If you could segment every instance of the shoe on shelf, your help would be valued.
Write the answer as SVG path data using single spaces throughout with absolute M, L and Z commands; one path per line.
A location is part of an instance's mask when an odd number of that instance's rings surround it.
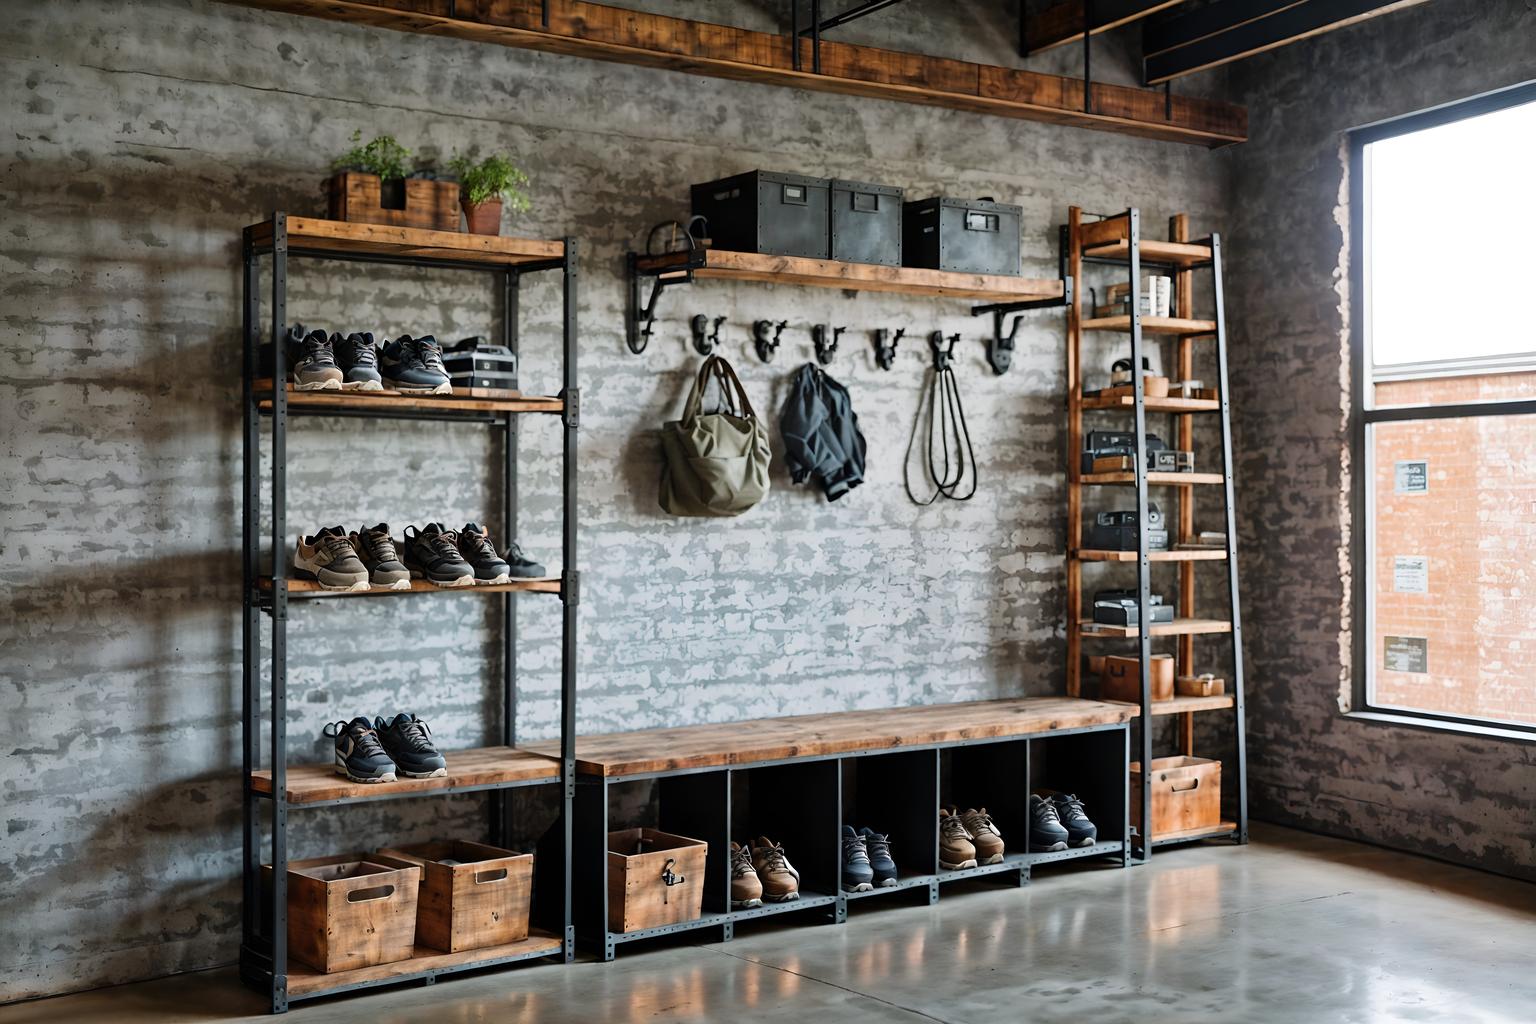
M 344 374 L 341 389 L 346 390 L 378 391 L 383 389 L 374 337 L 371 332 L 355 332 L 343 337 L 339 332 L 331 334 L 330 341 L 337 365 Z
M 1052 793 L 1049 798 L 1054 806 L 1060 821 L 1067 831 L 1069 847 L 1076 848 L 1095 845 L 1097 833 L 1096 827 L 1086 814 L 1081 801 L 1073 794 Z
M 1070 836 L 1068 831 L 1061 823 L 1055 804 L 1037 794 L 1030 794 L 1030 817 L 1029 848 L 1031 852 L 1055 852 L 1067 849 Z
M 750 850 L 746 847 L 733 841 L 730 844 L 730 904 L 732 909 L 749 909 L 762 906 L 763 887 L 754 867 Z
M 443 777 L 447 775 L 445 759 L 432 743 L 430 730 L 426 723 L 410 713 L 401 713 L 388 718 L 375 718 L 374 727 L 387 753 L 395 763 L 400 774 L 408 778 L 419 779 Z
M 397 767 L 386 752 L 374 727 L 367 717 L 359 716 L 349 721 L 338 721 L 326 725 L 322 734 L 335 740 L 335 771 L 355 783 L 381 783 L 397 781 Z
M 342 390 L 344 375 L 336 363 L 331 341 L 324 330 L 318 329 L 309 332 L 300 339 L 293 336 L 303 328 L 299 326 L 291 330 L 288 337 L 291 371 L 296 390 L 301 391 L 326 390 Z
M 407 527 L 404 533 L 404 561 L 412 578 L 425 579 L 439 587 L 459 587 L 472 586 L 474 582 L 474 570 L 458 550 L 456 534 L 445 529 L 441 523 L 431 523 L 420 529 L 414 526 Z
M 860 832 L 865 844 L 873 875 L 873 883 L 876 888 L 896 886 L 898 877 L 897 869 L 890 854 L 889 835 L 877 833 L 865 826 Z
M 977 851 L 971 840 L 971 836 L 955 809 L 940 807 L 940 820 L 939 860 L 941 868 L 949 871 L 977 867 Z
M 318 581 L 322 589 L 334 591 L 363 591 L 369 589 L 369 572 L 357 555 L 344 528 L 339 526 L 323 529 L 316 535 L 298 538 L 294 554 L 293 565 L 296 577 Z
M 409 335 L 403 335 L 383 345 L 382 374 L 384 384 L 388 387 L 406 394 L 426 395 L 435 394 L 451 394 L 452 388 L 449 376 L 443 364 L 441 348 L 431 335 L 414 338 Z
M 845 892 L 864 892 L 872 890 L 874 875 L 864 837 L 850 825 L 844 825 L 841 834 L 841 886 Z
M 984 807 L 979 810 L 969 809 L 960 814 L 961 821 L 969 834 L 976 852 L 978 864 L 985 865 L 1002 863 L 1004 859 L 1005 845 L 1002 836 Z
M 762 898 L 768 902 L 786 902 L 799 899 L 800 874 L 787 860 L 782 846 L 760 836 L 751 842 L 751 861 L 762 886 Z
M 547 573 L 545 566 L 526 557 L 517 542 L 512 541 L 505 553 L 504 558 L 509 563 L 511 575 L 515 578 L 521 578 L 525 579 L 546 577 Z
M 457 534 L 457 545 L 460 553 L 472 567 L 474 582 L 482 585 L 505 584 L 510 582 L 512 569 L 509 563 L 497 554 L 485 528 L 476 523 L 468 523 Z
M 362 563 L 368 571 L 371 587 L 394 590 L 410 590 L 411 573 L 399 556 L 387 524 L 381 523 L 371 528 L 365 527 L 349 535 L 349 540 Z

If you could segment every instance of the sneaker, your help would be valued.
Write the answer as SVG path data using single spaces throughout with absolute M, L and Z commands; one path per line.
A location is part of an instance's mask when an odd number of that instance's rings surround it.
M 841 883 L 843 890 L 847 892 L 864 892 L 873 890 L 873 871 L 863 836 L 850 825 L 844 825 L 841 835 L 842 858 Z
M 971 837 L 960 818 L 952 808 L 940 808 L 940 820 L 939 863 L 944 870 L 959 870 L 977 866 L 977 851 L 971 841 Z
M 1050 797 L 1061 823 L 1067 831 L 1069 847 L 1085 847 L 1094 845 L 1096 841 L 1096 826 L 1086 815 L 1081 801 L 1072 794 L 1053 793 Z
M 961 820 L 970 836 L 977 855 L 978 865 L 1001 864 L 1004 858 L 1005 845 L 1002 837 L 985 808 L 979 810 L 969 809 L 959 815 Z
M 375 527 L 362 529 L 349 535 L 349 540 L 358 556 L 368 571 L 370 583 L 374 587 L 393 590 L 410 590 L 411 573 L 399 557 L 387 524 L 381 523 Z
M 359 559 L 343 527 L 324 528 L 318 535 L 299 537 L 294 554 L 293 565 L 297 578 L 316 580 L 322 589 L 334 591 L 365 591 L 369 589 L 369 572 Z
M 432 523 L 419 530 L 415 526 L 407 527 L 404 533 L 404 560 L 412 578 L 422 578 L 439 587 L 457 587 L 472 586 L 474 582 L 474 570 L 459 552 L 454 534 L 439 523 Z
M 383 389 L 382 379 L 378 369 L 377 351 L 372 332 L 354 332 L 344 338 L 338 333 L 333 333 L 330 339 L 337 365 L 344 374 L 341 389 L 346 390 L 378 391 Z
M 1029 848 L 1031 852 L 1054 852 L 1068 849 L 1069 833 L 1061 824 L 1055 805 L 1037 794 L 1030 794 L 1030 817 Z
M 382 360 L 383 381 L 388 387 L 406 394 L 450 394 L 452 390 L 450 379 L 443 364 L 441 349 L 431 335 L 413 339 L 410 335 L 403 335 L 384 345 Z
M 485 529 L 477 524 L 469 522 L 457 535 L 458 550 L 473 568 L 474 583 L 487 585 L 510 583 L 512 568 L 507 561 L 498 556 Z
M 526 557 L 518 544 L 514 541 L 509 546 L 504 556 L 505 560 L 509 563 L 511 575 L 515 578 L 540 578 L 548 575 L 545 566 Z
M 331 342 L 324 330 L 312 330 L 299 341 L 294 335 L 303 328 L 299 326 L 291 330 L 288 338 L 292 376 L 297 391 L 328 390 L 342 390 L 344 372 L 337 366 Z
M 378 735 L 368 718 L 359 715 L 349 722 L 343 720 L 326 725 L 323 731 L 324 735 L 335 739 L 335 771 L 358 783 L 380 783 L 396 781 L 397 767 L 382 746 Z
M 730 864 L 731 878 L 730 897 L 732 909 L 749 909 L 762 906 L 763 887 L 754 868 L 750 850 L 746 847 L 732 841 L 730 845 Z
M 752 864 L 762 886 L 764 900 L 770 902 L 786 902 L 799 899 L 800 874 L 788 861 L 781 846 L 764 837 L 759 837 L 751 843 Z
M 394 760 L 400 774 L 413 779 L 446 777 L 446 761 L 432 743 L 430 731 L 426 723 L 410 713 L 402 713 L 388 718 L 375 718 L 374 726 L 386 752 Z
M 890 845 L 888 835 L 877 833 L 865 826 L 860 833 L 864 840 L 873 874 L 874 887 L 891 887 L 897 885 L 897 869 L 890 854 Z

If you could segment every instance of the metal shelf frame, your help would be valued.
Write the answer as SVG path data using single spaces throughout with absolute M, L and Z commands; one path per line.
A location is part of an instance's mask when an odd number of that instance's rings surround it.
M 569 962 L 575 952 L 571 902 L 572 799 L 575 791 L 575 718 L 579 584 L 577 540 L 577 435 L 580 403 L 577 370 L 578 247 L 574 238 L 564 238 L 563 255 L 557 259 L 501 264 L 398 253 L 362 253 L 311 245 L 289 246 L 286 214 L 278 210 L 269 221 L 243 229 L 243 308 L 242 697 L 243 866 L 241 976 L 269 997 L 271 1013 L 286 1012 L 290 1002 L 389 983 L 433 981 L 439 974 L 550 956 L 543 953 L 478 961 L 402 974 L 384 980 L 350 984 L 341 976 L 336 985 L 289 996 L 287 932 L 288 802 L 286 798 L 287 740 L 287 622 L 288 618 L 287 423 L 290 413 L 285 386 L 259 396 L 254 390 L 262 331 L 261 258 L 271 259 L 270 329 L 276 381 L 286 380 L 287 289 L 291 258 L 489 272 L 504 301 L 500 342 L 516 352 L 519 341 L 519 285 L 524 273 L 559 272 L 563 283 L 562 419 L 561 724 L 559 776 L 527 783 L 559 786 L 562 865 L 540 860 L 542 870 L 560 869 L 559 905 L 539 908 L 562 942 L 558 954 Z M 392 410 L 383 402 L 377 411 L 329 411 L 324 415 L 452 422 L 496 428 L 503 438 L 502 536 L 509 541 L 518 535 L 518 413 L 493 414 Z M 517 696 L 517 591 L 502 593 L 502 712 L 500 744 L 515 747 Z M 400 798 L 428 798 L 452 792 L 490 790 L 488 832 L 493 844 L 509 839 L 512 784 L 399 794 Z M 272 885 L 262 893 L 262 805 L 270 807 Z M 251 786 L 251 773 L 263 765 L 262 718 L 270 725 L 265 764 L 272 773 L 272 793 L 259 793 Z M 264 488 L 271 515 L 271 565 L 263 572 L 259 531 Z M 270 416 L 271 477 L 266 489 L 260 477 L 262 416 Z M 261 615 L 270 617 L 270 633 L 263 653 Z M 263 574 L 271 577 L 270 592 L 258 587 Z M 268 663 L 267 686 L 262 681 L 264 652 Z M 263 399 L 271 401 L 270 413 L 258 408 Z

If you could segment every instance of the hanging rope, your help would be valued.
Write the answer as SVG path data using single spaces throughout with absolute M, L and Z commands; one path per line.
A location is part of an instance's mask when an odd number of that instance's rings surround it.
M 936 330 L 929 338 L 935 362 L 928 372 L 910 436 L 904 463 L 904 483 L 909 499 L 921 506 L 932 505 L 940 496 L 959 501 L 969 500 L 977 490 L 977 471 L 971 439 L 951 358 L 958 334 L 946 337 Z M 912 452 L 923 421 L 925 407 L 927 412 L 926 457 L 921 461 L 926 480 L 935 489 L 925 500 L 914 492 L 912 476 Z M 968 476 L 970 487 L 964 494 L 958 492 Z

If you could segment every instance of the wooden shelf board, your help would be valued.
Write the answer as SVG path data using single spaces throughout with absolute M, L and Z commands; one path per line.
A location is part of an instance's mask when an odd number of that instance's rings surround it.
M 317 218 L 290 216 L 286 220 L 289 249 L 313 250 L 346 255 L 375 255 L 398 258 L 437 260 L 446 263 L 482 263 L 488 266 L 512 266 L 563 259 L 564 242 L 556 240 L 528 239 L 329 220 Z M 269 220 L 252 226 L 252 241 L 259 249 L 272 245 L 273 222 Z
M 1216 321 L 1166 317 L 1145 317 L 1140 317 L 1143 333 L 1188 336 L 1215 335 Z M 1131 317 L 1127 315 L 1084 319 L 1081 323 L 1081 330 L 1131 332 Z
M 1145 473 L 1148 485 L 1165 486 L 1219 485 L 1224 483 L 1226 477 L 1217 473 L 1179 472 L 1161 472 L 1153 471 Z M 1133 471 L 1119 471 L 1102 473 L 1081 474 L 1078 482 L 1085 485 L 1117 485 L 1134 484 L 1135 480 Z
M 1188 618 L 1166 623 L 1154 623 L 1150 634 L 1155 637 L 1162 636 L 1227 633 L 1231 631 L 1231 622 L 1223 620 Z M 1081 620 L 1078 625 L 1082 637 L 1115 638 L 1135 638 L 1139 636 L 1139 628 L 1134 626 L 1121 626 L 1098 623 L 1091 620 Z
M 327 974 L 319 972 L 290 958 L 289 972 L 287 976 L 288 992 L 291 997 L 314 996 L 334 989 L 373 982 L 381 982 L 446 968 L 465 969 L 478 964 L 556 954 L 564 948 L 561 939 L 540 929 L 530 929 L 529 937 L 519 942 L 450 953 L 418 945 L 412 957 L 401 961 Z
M 1227 559 L 1226 550 L 1205 549 L 1195 550 L 1176 550 L 1149 552 L 1149 561 L 1160 562 L 1216 561 Z M 1138 558 L 1138 552 L 1101 549 L 1079 549 L 1074 555 L 1079 561 L 1092 562 L 1135 562 Z
M 1035 697 L 798 716 L 579 737 L 576 746 L 577 768 L 581 774 L 612 777 L 752 763 L 798 757 L 827 756 L 853 752 L 1027 735 L 1127 721 L 1132 714 L 1125 706 L 1067 697 Z M 559 745 L 553 741 L 530 745 L 532 751 L 554 755 Z
M 1139 247 L 1141 261 L 1170 264 L 1183 269 L 1212 260 L 1212 251 L 1209 246 L 1187 243 L 1142 239 Z M 1119 239 L 1085 248 L 1082 255 L 1093 258 L 1129 261 L 1130 247 L 1128 238 L 1122 237 Z
M 513 592 L 559 593 L 561 588 L 560 577 L 541 577 L 516 580 L 508 584 L 476 585 L 452 588 L 437 586 L 425 580 L 413 579 L 409 590 L 397 590 L 375 587 L 362 591 L 336 591 L 323 589 L 317 581 L 291 578 L 285 581 L 291 598 L 311 599 L 322 598 L 383 597 L 399 597 L 411 594 L 487 594 Z M 272 577 L 263 576 L 258 578 L 258 588 L 266 593 L 272 590 Z
M 432 779 L 407 779 L 402 776 L 394 783 L 355 783 L 336 773 L 332 763 L 288 766 L 285 801 L 294 805 L 341 800 L 377 799 L 471 787 L 554 779 L 559 777 L 559 760 L 526 749 L 499 746 L 443 752 L 448 764 L 448 775 Z M 272 774 L 269 769 L 251 772 L 251 785 L 256 792 L 271 794 Z
M 1220 411 L 1220 401 L 1213 399 L 1191 399 L 1175 397 L 1143 399 L 1146 412 L 1179 414 Z M 1086 410 L 1129 410 L 1135 408 L 1134 396 L 1125 395 L 1109 397 L 1097 396 L 1082 398 L 1082 408 Z
M 979 300 L 997 303 L 1062 298 L 1065 292 L 1061 280 L 948 272 L 918 268 L 898 267 L 709 249 L 703 251 L 704 264 L 694 270 L 695 278 L 748 281 Z M 644 273 L 661 273 L 685 269 L 692 255 L 687 251 L 639 258 L 637 266 Z
M 559 413 L 565 407 L 560 397 L 531 395 L 514 398 L 487 398 L 461 394 L 430 396 L 405 395 L 391 390 L 370 392 L 358 391 L 297 391 L 291 382 L 286 389 L 286 403 L 289 407 L 310 410 L 356 410 L 384 413 L 401 410 L 438 412 Z M 258 396 L 258 409 L 268 413 L 273 407 L 271 377 L 253 381 L 253 390 Z
M 1214 710 L 1231 709 L 1235 704 L 1235 697 L 1229 694 L 1202 697 L 1188 696 L 1177 696 L 1170 700 L 1152 702 L 1151 709 L 1154 717 Z M 1140 716 L 1140 705 L 1135 703 L 1115 701 L 1105 701 L 1112 704 L 1122 704 L 1133 709 L 1133 715 Z
M 1236 823 L 1232 821 L 1222 821 L 1218 826 L 1199 828 L 1153 835 L 1150 840 L 1154 846 L 1164 844 L 1208 838 L 1217 838 L 1235 833 L 1237 829 Z

